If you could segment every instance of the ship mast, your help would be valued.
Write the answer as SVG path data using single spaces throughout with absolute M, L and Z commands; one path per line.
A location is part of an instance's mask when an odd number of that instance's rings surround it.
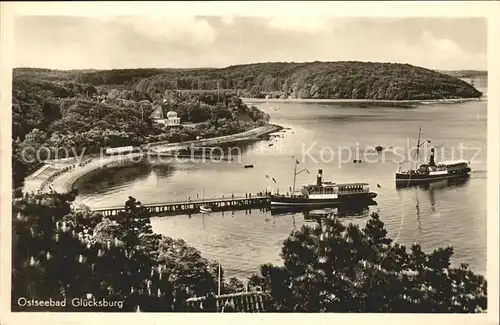
M 414 169 L 418 169 L 419 165 L 419 152 L 420 144 L 421 130 L 421 126 L 419 129 L 419 134 L 417 144 L 416 161 L 416 168 Z
M 421 126 L 419 129 L 419 135 L 417 144 L 416 161 L 416 169 L 420 168 L 419 167 L 419 155 L 420 147 L 424 145 L 424 144 L 431 143 L 431 141 L 430 140 L 422 141 L 421 143 Z
M 291 196 L 294 196 L 295 190 L 296 179 L 297 173 L 297 167 L 298 163 L 299 163 L 297 159 L 295 159 L 294 166 L 294 176 L 293 180 L 292 191 Z
M 293 180 L 292 191 L 291 196 L 295 196 L 295 192 L 296 176 L 300 174 L 305 171 L 305 172 L 309 173 L 309 171 L 305 168 L 297 172 L 297 166 L 299 163 L 299 161 L 294 157 L 293 157 L 295 161 L 294 166 L 294 176 Z

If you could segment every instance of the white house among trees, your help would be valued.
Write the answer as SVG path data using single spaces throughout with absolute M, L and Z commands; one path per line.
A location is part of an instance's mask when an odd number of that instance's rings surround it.
M 166 118 L 164 117 L 163 110 L 161 106 L 159 106 L 152 112 L 151 117 L 153 123 L 158 124 L 162 124 L 166 126 L 178 126 L 181 124 L 180 117 L 178 117 L 177 113 L 173 111 L 169 111 L 166 116 Z
M 180 117 L 178 117 L 177 113 L 173 111 L 169 111 L 167 114 L 167 126 L 176 126 L 180 125 Z

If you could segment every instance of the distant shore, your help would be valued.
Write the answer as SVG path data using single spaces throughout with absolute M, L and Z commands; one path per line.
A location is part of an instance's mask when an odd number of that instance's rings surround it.
M 71 191 L 74 183 L 79 179 L 92 171 L 122 163 L 144 155 L 143 153 L 133 153 L 131 154 L 113 156 L 97 155 L 87 164 L 83 166 L 79 166 L 75 158 L 52 161 L 44 165 L 25 179 L 23 190 L 24 193 L 38 192 L 43 182 L 56 172 L 67 166 L 76 165 L 74 168 L 54 178 L 49 187 L 58 193 L 62 193 Z M 280 125 L 269 124 L 263 126 L 239 133 L 226 136 L 175 143 L 151 143 L 145 146 L 150 151 L 159 153 L 180 147 L 199 146 L 211 146 L 257 140 L 261 137 L 266 135 L 283 129 Z M 49 190 L 48 185 L 43 190 Z
M 243 102 L 248 103 L 263 103 L 267 102 L 272 103 L 309 103 L 324 104 L 333 103 L 368 104 L 372 103 L 375 104 L 385 104 L 383 103 L 392 104 L 446 104 L 466 102 L 473 101 L 482 101 L 488 99 L 485 97 L 480 98 L 469 98 L 447 99 L 439 99 L 417 100 L 384 100 L 362 99 L 316 99 L 312 98 L 304 99 L 295 98 L 279 99 L 271 98 L 267 99 L 257 98 L 242 98 Z

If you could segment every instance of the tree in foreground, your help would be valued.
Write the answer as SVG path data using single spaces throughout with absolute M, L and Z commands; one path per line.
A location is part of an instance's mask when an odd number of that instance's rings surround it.
M 185 300 L 194 295 L 204 295 L 215 291 L 214 263 L 202 258 L 199 252 L 182 242 L 154 234 L 151 229 L 148 211 L 131 196 L 125 204 L 125 211 L 109 219 L 84 209 L 77 211 L 70 206 L 75 197 L 74 194 L 45 193 L 47 194 L 26 195 L 15 200 L 13 207 L 13 239 L 12 310 L 46 310 L 55 311 L 82 310 L 72 305 L 72 300 L 121 301 L 123 305 L 87 307 L 85 311 L 185 311 Z M 66 301 L 66 306 L 46 306 L 42 308 L 22 307 L 18 302 L 22 299 Z
M 487 305 L 487 283 L 484 277 L 476 274 L 463 264 L 458 267 L 453 267 L 450 261 L 454 250 L 450 247 L 437 249 L 430 253 L 423 252 L 419 244 L 413 244 L 409 250 L 386 236 L 387 232 L 378 215 L 374 213 L 362 229 L 352 223 L 345 227 L 335 216 L 320 220 L 315 227 L 304 226 L 300 229 L 293 232 L 284 242 L 282 249 L 283 266 L 261 265 L 260 274 L 251 277 L 251 285 L 258 285 L 267 291 L 273 303 L 273 309 L 278 311 L 317 312 L 378 312 L 419 313 L 470 313 L 486 311 Z
M 125 211 L 109 218 L 83 210 L 76 210 L 70 206 L 75 194 L 44 193 L 16 198 L 13 205 L 12 310 L 40 310 L 31 308 L 19 308 L 18 298 L 42 300 L 104 299 L 108 301 L 123 301 L 123 306 L 86 308 L 86 311 L 186 311 L 185 299 L 195 296 L 213 296 L 217 287 L 217 264 L 202 257 L 200 252 L 181 241 L 154 234 L 151 229 L 148 211 L 131 196 L 125 204 Z M 345 226 L 335 217 L 318 220 L 315 227 L 304 226 L 290 235 L 284 242 L 282 250 L 283 266 L 262 265 L 260 275 L 253 275 L 247 284 L 235 279 L 221 285 L 222 293 L 239 292 L 258 287 L 266 292 L 272 303 L 270 311 L 331 312 L 479 312 L 487 309 L 487 282 L 482 276 L 475 274 L 464 265 L 452 267 L 450 261 L 453 252 L 452 248 L 439 248 L 430 253 L 424 253 L 419 245 L 414 245 L 408 250 L 390 239 L 378 215 L 373 215 L 362 229 L 354 225 Z M 41 310 L 77 310 L 68 303 L 66 307 L 50 306 Z

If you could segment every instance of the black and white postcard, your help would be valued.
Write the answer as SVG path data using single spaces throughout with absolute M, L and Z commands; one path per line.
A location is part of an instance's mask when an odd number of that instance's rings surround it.
M 367 315 L 373 321 L 396 323 L 437 321 L 446 314 L 473 314 L 466 318 L 444 318 L 443 322 L 491 325 L 498 316 L 498 157 L 499 24 L 493 18 L 499 3 L 301 2 L 63 3 L 2 3 L 2 317 L 5 324 L 32 322 L 83 322 L 94 316 L 97 321 L 133 321 L 126 313 L 138 313 L 162 323 L 179 321 L 178 314 L 198 323 L 201 313 L 243 313 L 241 321 L 253 322 L 248 313 L 261 313 L 257 321 L 308 313 L 303 322 L 314 322 L 315 313 L 329 314 L 325 321 L 342 322 L 342 317 Z

